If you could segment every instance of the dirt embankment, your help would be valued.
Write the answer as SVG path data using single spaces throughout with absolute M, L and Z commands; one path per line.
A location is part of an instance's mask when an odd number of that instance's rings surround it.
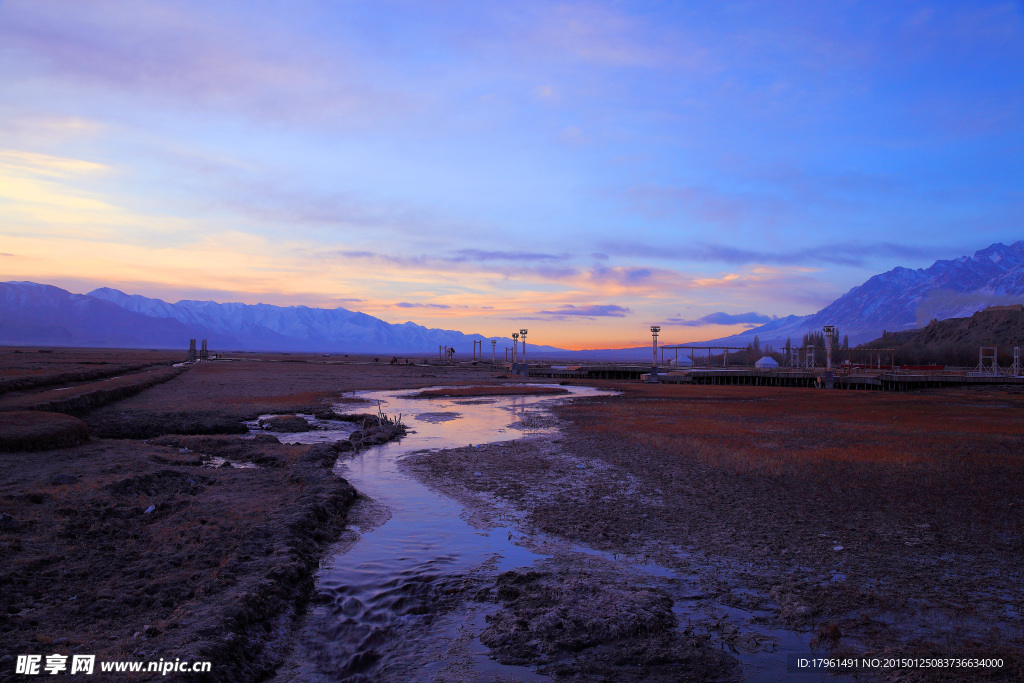
M 57 451 L 14 454 L 18 464 L 0 486 L 0 507 L 4 512 L 0 589 L 7 610 L 0 618 L 0 651 L 11 654 L 92 653 L 103 659 L 156 659 L 167 656 L 214 662 L 214 680 L 253 680 L 275 667 L 279 654 L 273 650 L 309 594 L 323 548 L 343 524 L 344 511 L 356 492 L 329 470 L 337 455 L 328 447 L 283 446 L 265 438 L 254 442 L 229 437 L 203 442 L 201 437 L 166 437 L 162 445 L 103 441 Z M 216 455 L 259 467 L 203 467 L 201 455 Z

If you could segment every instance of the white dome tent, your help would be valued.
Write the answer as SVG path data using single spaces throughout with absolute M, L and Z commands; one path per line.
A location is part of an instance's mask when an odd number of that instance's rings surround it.
M 762 369 L 774 369 L 779 367 L 778 361 L 769 356 L 765 356 L 755 362 L 755 367 Z

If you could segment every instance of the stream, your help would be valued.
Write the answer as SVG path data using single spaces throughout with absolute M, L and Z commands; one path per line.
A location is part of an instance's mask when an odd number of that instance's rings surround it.
M 404 439 L 371 448 L 337 463 L 335 472 L 349 480 L 361 495 L 349 515 L 349 526 L 331 555 L 321 565 L 316 596 L 296 641 L 291 665 L 279 673 L 279 680 L 325 681 L 352 680 L 419 680 L 528 681 L 551 680 L 527 667 L 503 665 L 491 659 L 478 637 L 497 604 L 472 599 L 472 595 L 492 584 L 496 575 L 512 568 L 524 568 L 549 559 L 548 546 L 601 559 L 660 584 L 672 583 L 680 594 L 690 592 L 696 579 L 659 566 L 643 564 L 548 537 L 521 542 L 515 524 L 483 530 L 468 523 L 463 504 L 429 488 L 399 469 L 400 458 L 416 451 L 458 448 L 556 432 L 541 419 L 552 402 L 614 393 L 588 387 L 568 386 L 569 395 L 513 395 L 471 398 L 410 398 L 414 390 L 357 392 L 356 396 L 366 400 L 369 410 L 350 403 L 336 406 L 336 411 L 376 411 L 378 405 L 390 418 L 400 415 L 410 432 Z M 808 654 L 807 635 L 758 626 L 773 642 L 772 652 L 738 654 L 747 679 L 822 680 L 818 677 L 786 672 L 786 653 Z M 324 431 L 281 436 L 282 440 L 321 440 Z M 678 601 L 675 610 L 682 624 L 691 616 L 694 606 Z M 322 425 L 342 439 L 346 425 Z M 734 618 L 744 620 L 752 615 L 743 612 Z

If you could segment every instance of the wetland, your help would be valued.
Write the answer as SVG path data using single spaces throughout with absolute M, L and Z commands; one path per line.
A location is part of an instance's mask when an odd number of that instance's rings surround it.
M 59 350 L 42 356 L 2 349 L 0 367 L 12 381 L 0 385 L 0 415 L 21 429 L 1 454 L 6 472 L 0 483 L 0 599 L 0 681 L 14 654 L 93 653 L 112 658 L 210 658 L 213 680 L 798 680 L 788 664 L 793 655 L 1000 657 L 999 670 L 951 672 L 951 680 L 1018 680 L 1022 664 L 1020 556 L 1024 550 L 1024 396 L 994 389 L 885 394 L 754 387 L 689 387 L 617 382 L 548 386 L 505 379 L 487 365 L 379 365 L 370 359 L 251 355 L 181 369 L 154 352 Z M 922 670 L 872 673 L 882 679 L 931 680 Z M 73 422 L 74 443 L 46 434 Z M 53 414 L 55 419 L 17 420 L 25 410 Z M 405 432 L 385 430 L 379 416 L 405 423 Z

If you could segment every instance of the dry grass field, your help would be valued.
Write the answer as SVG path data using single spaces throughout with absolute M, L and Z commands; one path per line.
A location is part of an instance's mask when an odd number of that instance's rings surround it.
M 185 360 L 186 353 L 163 350 L 133 350 L 12 347 L 0 347 L 0 395 L 10 392 L 32 390 L 42 387 L 65 386 L 127 374 L 157 365 L 167 365 Z
M 575 402 L 558 411 L 570 424 L 565 442 L 568 451 L 601 460 L 644 485 L 661 502 L 639 519 L 613 513 L 580 534 L 606 533 L 638 546 L 654 538 L 749 565 L 738 578 L 776 601 L 783 624 L 810 629 L 838 651 L 998 654 L 1016 663 L 1008 670 L 1019 676 L 1024 648 L 1019 616 L 1024 608 L 1020 557 L 1024 557 L 1024 395 L 1010 391 L 969 389 L 900 394 L 771 388 L 631 385 L 623 398 Z M 554 516 L 545 526 L 565 525 L 556 502 L 543 512 Z

